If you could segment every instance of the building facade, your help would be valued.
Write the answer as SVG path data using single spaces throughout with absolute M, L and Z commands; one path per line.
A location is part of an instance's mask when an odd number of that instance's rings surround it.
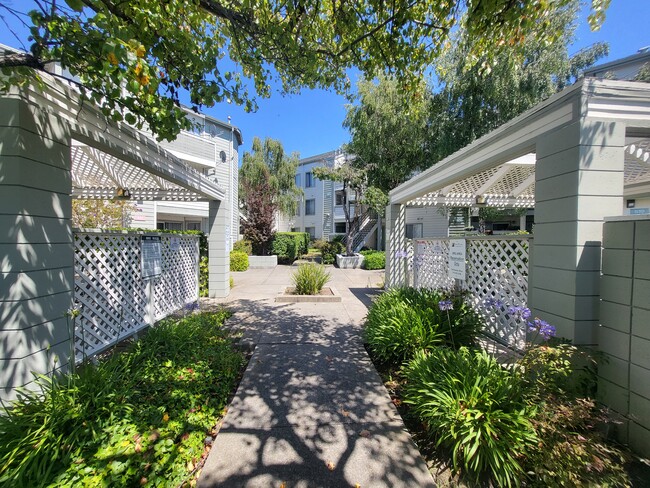
M 212 178 L 225 190 L 229 217 L 229 226 L 226 230 L 230 247 L 238 239 L 239 219 L 238 196 L 238 173 L 239 159 L 238 150 L 243 141 L 241 131 L 235 126 L 206 115 L 194 113 L 188 110 L 188 116 L 195 125 L 194 131 L 182 131 L 176 139 L 170 142 L 164 141 L 159 144 L 191 167 Z M 208 231 L 208 205 L 204 202 L 137 201 L 131 220 L 132 227 L 166 230 L 195 230 Z
M 348 163 L 353 157 L 340 149 L 301 159 L 298 166 L 296 177 L 296 185 L 303 190 L 303 195 L 298 203 L 298 210 L 294 216 L 280 215 L 276 218 L 278 231 L 297 231 L 310 233 L 313 239 L 331 240 L 334 236 L 346 234 L 343 187 L 342 183 L 320 180 L 313 175 L 313 169 L 322 166 L 335 168 Z M 429 237 L 448 237 L 449 222 L 446 210 L 426 208 L 410 207 L 407 211 L 407 234 L 410 238 Z M 377 238 L 383 235 L 376 222 L 367 218 L 363 239 L 360 245 L 377 248 Z M 355 193 L 349 190 L 347 199 L 350 206 L 350 213 L 353 218 L 355 209 L 354 203 Z

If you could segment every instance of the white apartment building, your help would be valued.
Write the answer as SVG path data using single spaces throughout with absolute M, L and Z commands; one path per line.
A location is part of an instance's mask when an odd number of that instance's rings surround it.
M 280 215 L 277 221 L 278 231 L 298 231 L 311 233 L 312 239 L 330 240 L 336 235 L 346 233 L 346 225 L 343 204 L 343 183 L 328 181 L 322 181 L 313 176 L 313 169 L 320 166 L 337 167 L 348 162 L 352 157 L 340 149 L 301 159 L 296 173 L 296 184 L 305 192 L 299 203 L 296 215 L 290 216 Z M 408 207 L 407 212 L 407 235 L 412 238 L 425 237 L 448 237 L 448 216 L 444 211 L 428 208 Z M 369 219 L 362 226 L 363 239 L 358 246 L 376 247 L 378 234 L 376 222 Z M 348 200 L 352 217 L 354 215 L 354 192 L 348 192 Z
M 226 232 L 231 247 L 238 237 L 239 223 L 238 192 L 238 173 L 239 159 L 238 150 L 243 141 L 241 132 L 237 127 L 209 116 L 188 111 L 188 117 L 198 126 L 193 132 L 182 131 L 173 142 L 162 141 L 160 145 L 192 167 L 206 175 L 215 178 L 218 184 L 225 189 L 230 225 Z M 144 201 L 136 201 L 136 209 L 131 218 L 132 227 L 166 230 L 200 230 L 208 232 L 208 205 L 204 202 Z

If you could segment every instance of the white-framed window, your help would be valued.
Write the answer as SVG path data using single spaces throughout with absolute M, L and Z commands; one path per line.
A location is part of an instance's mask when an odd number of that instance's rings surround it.
M 315 199 L 309 199 L 305 201 L 305 215 L 315 215 L 316 212 Z
M 344 222 L 336 222 L 335 224 L 335 228 L 334 232 L 338 234 L 342 234 L 346 233 L 346 223 Z
M 301 202 L 299 201 L 297 201 L 295 212 L 294 216 L 300 216 L 301 212 L 300 213 L 301 204 L 300 206 Z
M 305 187 L 308 188 L 313 187 L 315 186 L 314 181 L 313 173 L 311 172 L 306 172 L 305 175 Z
M 201 230 L 201 222 L 192 222 L 186 221 L 185 224 L 186 230 L 199 231 Z
M 165 230 L 182 231 L 183 229 L 183 223 L 181 222 L 160 222 L 160 220 L 157 224 L 157 230 Z
M 300 174 L 296 174 L 295 177 L 295 185 L 298 187 L 302 186 L 301 185 L 301 176 Z
M 335 204 L 336 206 L 340 206 L 344 205 L 344 191 L 342 190 L 337 190 L 335 193 Z
M 423 224 L 421 223 L 417 223 L 413 224 L 407 224 L 406 227 L 406 238 L 411 239 L 417 238 L 421 238 L 423 235 Z
M 316 237 L 315 227 L 305 227 L 305 232 L 310 234 L 310 238 L 313 240 L 317 238 Z

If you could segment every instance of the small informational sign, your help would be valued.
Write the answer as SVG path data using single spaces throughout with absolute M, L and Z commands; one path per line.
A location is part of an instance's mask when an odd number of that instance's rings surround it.
M 464 281 L 466 278 L 466 241 L 463 239 L 451 239 L 450 243 L 448 265 L 448 273 L 450 278 L 457 279 Z
M 179 251 L 181 242 L 180 238 L 176 236 L 172 236 L 170 239 L 170 249 L 173 251 Z
M 162 274 L 162 264 L 161 241 L 161 236 L 149 236 L 143 235 L 141 238 L 141 268 L 142 278 L 146 280 L 151 279 Z
M 421 240 L 417 240 L 416 243 L 416 253 L 419 257 L 420 256 L 424 255 L 426 252 L 426 241 Z
M 632 215 L 641 215 L 650 214 L 650 208 L 633 208 L 629 210 L 631 216 Z

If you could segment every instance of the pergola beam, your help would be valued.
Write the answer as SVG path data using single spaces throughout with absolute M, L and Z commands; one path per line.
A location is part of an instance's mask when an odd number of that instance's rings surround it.
M 533 172 L 522 182 L 515 188 L 511 191 L 511 196 L 517 198 L 535 183 L 535 173 Z

